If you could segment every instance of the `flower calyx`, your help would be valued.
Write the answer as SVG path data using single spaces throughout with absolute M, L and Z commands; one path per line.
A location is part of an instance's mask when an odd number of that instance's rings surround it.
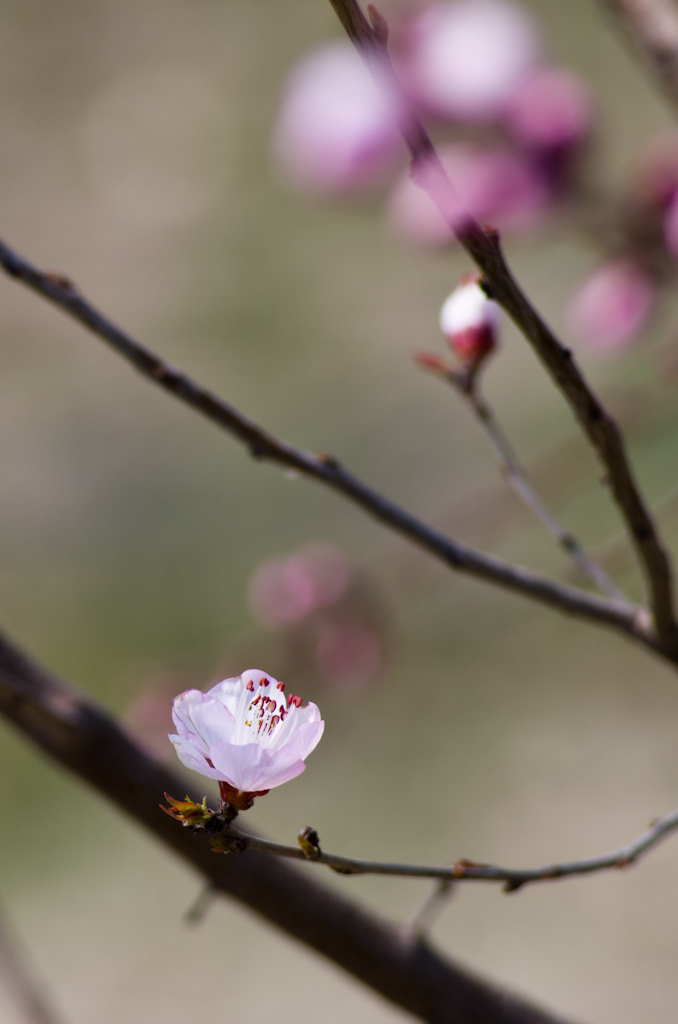
M 227 809 L 232 809 L 235 813 L 231 814 L 230 821 L 236 816 L 239 811 L 249 810 L 253 805 L 255 797 L 266 795 L 269 791 L 269 789 L 245 792 L 239 790 L 224 781 L 219 781 L 219 787 L 222 803 L 221 811 L 227 815 L 231 812 Z

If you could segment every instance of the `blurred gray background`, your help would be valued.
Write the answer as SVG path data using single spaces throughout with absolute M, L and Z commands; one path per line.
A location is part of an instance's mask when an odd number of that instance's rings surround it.
M 21 645 L 135 726 L 134 708 L 149 685 L 206 686 L 221 670 L 257 666 L 277 675 L 276 639 L 256 625 L 247 603 L 247 583 L 259 563 L 317 540 L 339 544 L 362 573 L 389 616 L 389 652 L 380 678 L 358 690 L 305 679 L 303 695 L 319 703 L 328 728 L 304 776 L 259 801 L 248 817 L 256 827 L 289 842 L 306 823 L 316 826 L 326 849 L 358 856 L 443 863 L 461 856 L 519 866 L 593 854 L 619 846 L 678 803 L 678 685 L 669 670 L 618 638 L 449 572 L 318 486 L 253 462 L 232 440 L 138 378 L 97 340 L 4 278 L 0 283 L 0 623 Z M 118 323 L 272 430 L 304 447 L 333 452 L 375 487 L 470 542 L 570 579 L 560 552 L 503 491 L 483 436 L 453 394 L 412 366 L 413 349 L 441 349 L 438 307 L 468 262 L 459 252 L 425 256 L 392 241 L 378 203 L 321 205 L 289 190 L 270 162 L 270 136 L 284 74 L 309 47 L 341 33 L 324 0 L 157 0 L 104 2 L 7 0 L 0 12 L 0 204 L 5 240 L 41 265 L 67 274 Z M 202 925 L 189 929 L 181 918 L 200 890 L 197 878 L 81 785 L 64 776 L 3 724 L 0 897 L 64 1021 L 74 1024 L 174 1024 L 218 1013 L 223 1020 L 289 1024 L 310 1012 L 325 1024 L 384 1024 L 407 1018 L 326 964 L 225 901 L 215 905 Z M 633 871 L 536 887 L 510 897 L 484 885 L 461 887 L 433 934 L 449 954 L 576 1019 L 605 1024 L 675 1021 L 678 841 L 668 842 Z M 487 372 L 487 391 L 527 463 L 541 467 L 562 518 L 593 548 L 620 531 L 594 465 L 564 406 L 521 339 L 507 327 L 502 351 Z M 668 112 L 592 2 L 541 3 L 528 4 L 539 17 L 554 58 L 586 74 L 597 92 L 600 132 L 595 159 L 606 182 L 619 182 L 643 140 L 672 125 Z M 616 364 L 580 359 L 605 397 L 629 419 L 630 446 L 642 482 L 654 502 L 675 485 L 678 424 L 672 383 L 661 379 L 655 349 L 670 337 L 670 310 L 646 345 Z M 519 278 L 558 328 L 566 293 L 597 257 L 576 238 L 557 229 L 508 245 Z M 424 882 L 326 877 L 325 881 L 404 922 L 428 891 Z M 639 597 L 639 581 L 624 558 L 616 579 Z M 667 536 L 678 545 L 678 521 L 665 515 Z M 15 1021 L 0 991 L 1 1020 Z

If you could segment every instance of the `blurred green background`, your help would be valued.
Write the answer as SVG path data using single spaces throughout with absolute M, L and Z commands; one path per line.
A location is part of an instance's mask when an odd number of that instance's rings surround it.
M 204 686 L 225 667 L 261 667 L 278 676 L 276 640 L 256 625 L 247 604 L 247 582 L 259 563 L 314 541 L 331 541 L 346 550 L 388 612 L 390 649 L 381 679 L 357 691 L 305 681 L 303 694 L 320 704 L 328 729 L 304 776 L 257 803 L 250 822 L 282 840 L 313 823 L 327 849 L 360 856 L 436 863 L 462 856 L 519 866 L 594 854 L 622 844 L 678 803 L 678 685 L 668 669 L 618 638 L 448 572 L 335 496 L 251 460 L 233 441 L 138 378 L 100 343 L 9 280 L 0 281 L 0 622 L 12 638 L 115 712 L 126 716 L 152 680 Z M 427 256 L 393 242 L 377 202 L 356 207 L 313 203 L 287 189 L 270 162 L 270 135 L 285 72 L 307 48 L 341 33 L 323 0 L 6 1 L 0 12 L 0 202 L 4 238 L 36 263 L 67 274 L 118 323 L 275 432 L 303 447 L 333 452 L 365 479 L 413 511 L 500 555 L 571 578 L 558 549 L 503 490 L 484 439 L 452 393 L 414 368 L 411 351 L 439 348 L 438 306 L 469 262 L 458 252 Z M 227 1020 L 292 1022 L 308 1011 L 326 1024 L 351 1020 L 382 1024 L 407 1018 L 322 961 L 223 901 L 194 929 L 181 920 L 200 888 L 193 874 L 2 725 L 3 806 L 0 840 L 0 898 L 63 1020 L 75 1024 L 172 1024 L 216 1014 Z M 510 897 L 483 885 L 460 888 L 433 934 L 449 954 L 570 1016 L 598 1024 L 675 1021 L 678 842 L 664 844 L 637 870 L 530 889 Z M 521 339 L 507 327 L 502 351 L 487 373 L 487 391 L 527 463 L 538 466 L 564 519 L 592 547 L 619 533 L 619 524 L 566 409 Z M 528 4 L 539 17 L 554 58 L 587 74 L 597 93 L 600 135 L 596 159 L 605 182 L 620 182 L 643 140 L 672 126 L 669 113 L 591 2 Z M 629 419 L 630 444 L 641 481 L 654 502 L 675 485 L 678 427 L 674 387 L 661 376 L 655 347 L 670 335 L 668 315 L 645 347 L 616 363 L 582 362 L 605 397 Z M 548 317 L 561 328 L 564 297 L 597 256 L 566 232 L 553 230 L 508 246 L 515 270 Z M 428 890 L 425 882 L 327 878 L 326 882 L 405 922 Z M 639 597 L 639 581 L 623 558 L 617 580 Z M 669 513 L 662 522 L 676 547 L 678 523 Z M 14 1023 L 12 1006 L 0 991 L 1 1019 Z

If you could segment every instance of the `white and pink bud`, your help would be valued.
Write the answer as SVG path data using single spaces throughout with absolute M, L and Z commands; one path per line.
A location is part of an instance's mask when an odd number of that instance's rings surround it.
M 169 735 L 179 758 L 186 767 L 219 781 L 222 799 L 239 810 L 251 806 L 253 798 L 296 777 L 305 770 L 305 759 L 317 745 L 325 728 L 317 706 L 311 702 L 303 707 L 301 698 L 292 695 L 286 696 L 284 684 L 260 670 L 248 670 L 240 676 L 223 680 L 206 693 L 194 689 L 186 691 L 174 699 L 172 714 L 177 733 Z
M 496 347 L 498 343 L 499 327 L 499 306 L 488 297 L 480 285 L 480 277 L 475 273 L 464 278 L 459 286 L 452 292 L 443 305 L 440 314 L 440 326 L 453 352 L 469 374 L 473 374 Z
M 591 349 L 602 353 L 617 354 L 627 349 L 631 345 L 648 322 L 654 307 L 656 295 L 656 287 L 646 271 L 631 258 L 617 258 L 601 265 L 588 277 L 571 298 L 568 306 L 567 317 L 572 332 Z
M 386 88 L 378 86 L 358 55 L 350 44 L 339 43 L 323 47 L 306 57 L 293 72 L 287 84 L 279 112 L 275 131 L 274 148 L 277 159 L 289 178 L 301 188 L 321 196 L 364 190 L 381 181 L 404 148 L 398 127 L 397 104 Z
M 412 101 L 425 111 L 442 119 L 461 120 L 485 120 L 495 118 L 503 108 L 507 98 L 539 59 L 540 43 L 534 23 L 522 8 L 506 0 L 452 0 L 452 2 L 434 4 L 410 24 L 403 38 L 399 72 Z

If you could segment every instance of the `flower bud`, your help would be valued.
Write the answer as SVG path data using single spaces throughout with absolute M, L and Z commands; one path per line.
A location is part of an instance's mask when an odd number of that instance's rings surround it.
M 498 340 L 499 318 L 499 308 L 496 303 L 489 299 L 481 287 L 479 275 L 467 275 L 443 304 L 440 315 L 440 326 L 448 341 L 453 352 L 462 364 L 469 377 L 475 373 L 481 364 L 496 347 Z

